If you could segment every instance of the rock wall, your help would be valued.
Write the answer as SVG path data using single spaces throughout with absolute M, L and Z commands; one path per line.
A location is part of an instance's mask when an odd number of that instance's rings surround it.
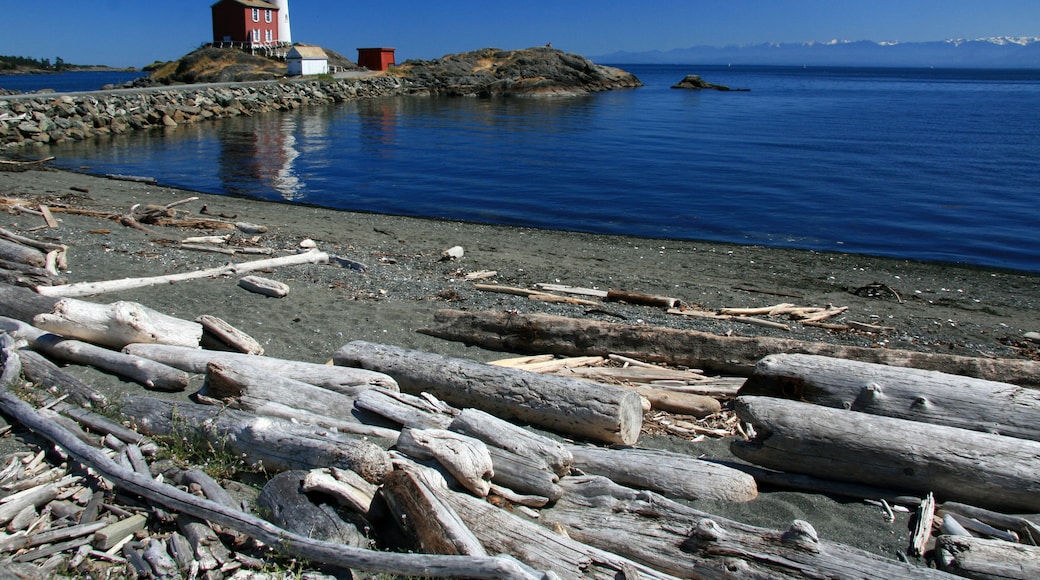
M 309 105 L 324 105 L 351 100 L 416 92 L 410 83 L 399 78 L 386 76 L 334 81 L 305 81 L 238 84 L 230 86 L 188 86 L 158 89 L 124 90 L 66 94 L 41 94 L 16 98 L 0 96 L 0 151 L 10 151 L 45 144 L 73 140 L 84 140 L 111 134 L 173 126 L 236 116 L 290 110 Z

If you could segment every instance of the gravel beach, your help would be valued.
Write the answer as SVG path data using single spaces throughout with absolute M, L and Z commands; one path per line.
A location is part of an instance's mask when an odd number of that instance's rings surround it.
M 188 320 L 204 314 L 220 317 L 256 338 L 270 356 L 326 363 L 337 349 L 351 340 L 366 340 L 484 361 L 512 356 L 438 339 L 415 332 L 432 322 L 434 312 L 441 308 L 533 312 L 737 335 L 764 335 L 881 348 L 895 348 L 976 356 L 1040 359 L 1039 345 L 1024 338 L 1024 333 L 1040 331 L 1040 279 L 1034 274 L 842 254 L 699 242 L 616 237 L 347 212 L 211 195 L 72 172 L 43 169 L 0 173 L 0 196 L 53 207 L 60 227 L 42 230 L 43 218 L 11 209 L 0 214 L 0 226 L 25 236 L 68 245 L 69 282 L 171 274 L 260 258 L 181 249 L 180 240 L 212 232 L 184 228 L 149 226 L 147 233 L 104 218 L 58 211 L 65 206 L 122 214 L 136 204 L 166 205 L 195 196 L 199 199 L 175 206 L 179 217 L 207 217 L 264 226 L 266 233 L 233 233 L 230 245 L 269 247 L 279 256 L 298 250 L 303 239 L 313 240 L 321 251 L 368 266 L 365 272 L 333 264 L 285 267 L 260 274 L 288 285 L 291 293 L 279 299 L 246 292 L 231 278 L 203 279 L 91 297 L 94 302 L 136 301 L 161 312 Z M 849 307 L 836 321 L 852 321 L 888 328 L 878 332 L 838 332 L 791 323 L 791 331 L 751 326 L 743 323 L 676 316 L 652 307 L 614 304 L 590 312 L 583 306 L 537 302 L 522 297 L 476 290 L 464 275 L 482 270 L 498 273 L 481 282 L 523 287 L 547 283 L 665 295 L 704 309 L 765 306 L 785 302 L 806 306 Z M 696 508 L 757 525 L 786 529 L 792 519 L 805 519 L 814 525 L 822 538 L 845 543 L 895 558 L 908 544 L 907 514 L 890 524 L 880 507 L 818 495 L 764 490 L 758 500 L 740 505 L 697 503 Z M 731 459 L 725 439 L 693 444 L 648 436 L 639 443 L 656 447 L 679 447 L 695 455 Z M 113 394 L 141 387 L 79 367 L 73 372 L 98 388 Z M 457 245 L 465 250 L 461 259 L 442 259 L 442 252 Z

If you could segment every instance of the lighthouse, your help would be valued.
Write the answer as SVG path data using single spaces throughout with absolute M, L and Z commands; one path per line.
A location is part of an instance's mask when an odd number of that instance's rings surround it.
M 290 45 L 292 44 L 290 25 L 289 0 L 269 0 L 269 2 L 278 8 L 278 37 L 279 43 Z

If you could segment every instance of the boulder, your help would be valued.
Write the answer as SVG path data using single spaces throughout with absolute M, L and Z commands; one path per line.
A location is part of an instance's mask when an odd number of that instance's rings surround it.
M 690 74 L 670 88 L 677 89 L 702 90 L 733 91 L 742 92 L 750 91 L 748 89 L 732 89 L 728 86 L 715 84 L 705 81 L 698 75 Z

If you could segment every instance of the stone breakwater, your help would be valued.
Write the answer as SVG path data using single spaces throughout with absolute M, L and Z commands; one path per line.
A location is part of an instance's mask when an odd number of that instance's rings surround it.
M 9 151 L 72 140 L 79 141 L 109 135 L 195 123 L 217 119 L 275 111 L 286 111 L 309 105 L 324 105 L 352 100 L 418 92 L 406 79 L 387 76 L 333 81 L 309 81 L 254 83 L 229 85 L 188 85 L 173 88 L 105 91 L 63 94 L 50 93 L 13 98 L 0 96 L 0 150 Z

